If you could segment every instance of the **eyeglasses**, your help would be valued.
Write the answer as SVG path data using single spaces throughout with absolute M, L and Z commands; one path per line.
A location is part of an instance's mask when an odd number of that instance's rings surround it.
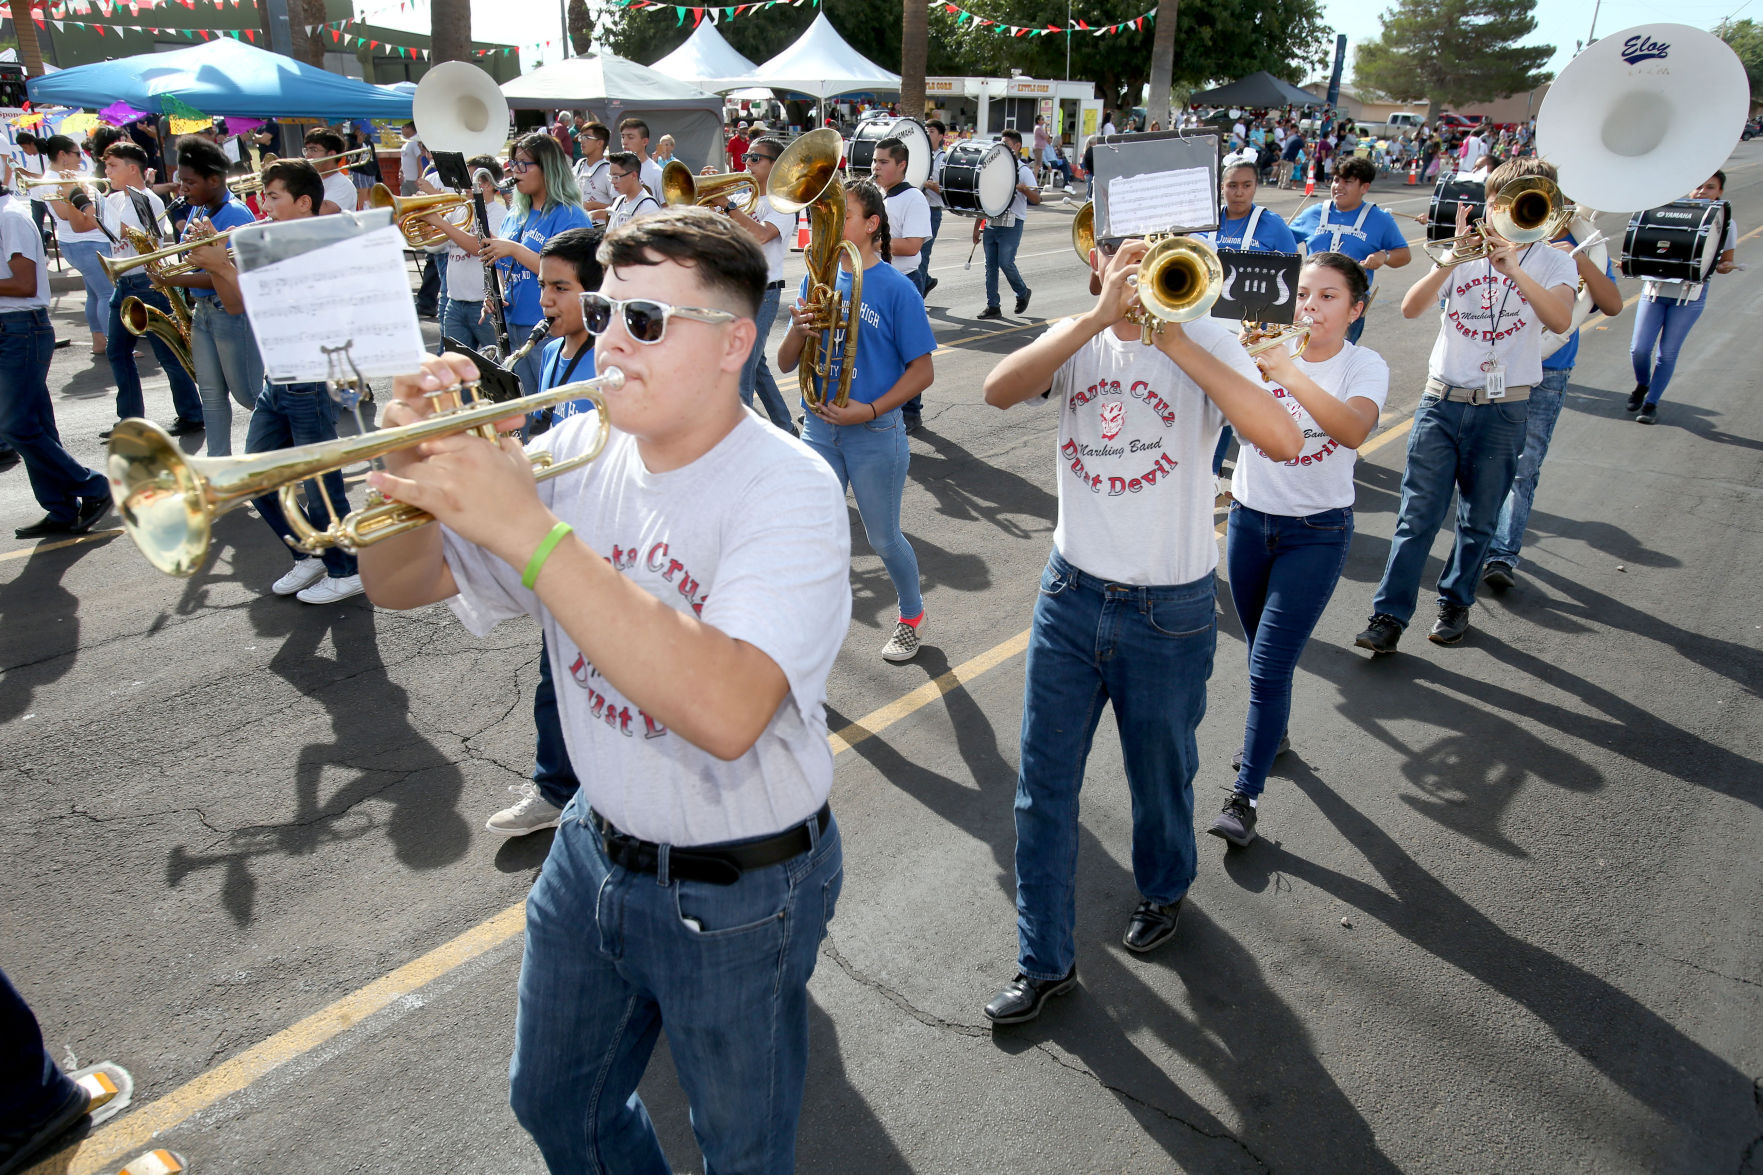
M 609 176 L 615 180 L 620 180 L 627 178 L 635 173 L 629 171 L 623 172 L 613 172 L 609 170 Z
M 624 327 L 633 340 L 645 344 L 657 344 L 662 341 L 669 318 L 678 316 L 705 323 L 720 324 L 736 321 L 739 316 L 726 311 L 707 308 L 674 306 L 651 299 L 616 300 L 596 292 L 582 294 L 580 301 L 586 330 L 597 336 L 603 335 L 610 326 L 614 312 L 621 312 Z
M 775 162 L 778 156 L 763 153 L 753 152 L 748 152 L 742 156 L 744 162 L 750 163 L 763 160 Z
M 509 168 L 517 174 L 524 174 L 531 169 L 541 165 L 531 160 L 525 160 L 515 159 L 510 161 Z

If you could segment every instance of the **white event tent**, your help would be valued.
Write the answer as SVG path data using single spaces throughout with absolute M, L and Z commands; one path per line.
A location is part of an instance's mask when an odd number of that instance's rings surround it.
M 813 96 L 824 104 L 826 99 L 842 94 L 861 91 L 899 92 L 901 76 L 888 71 L 870 61 L 850 46 L 832 25 L 823 11 L 793 44 L 743 77 L 724 80 L 729 87 L 764 86 L 776 91 L 790 91 Z
M 674 50 L 654 63 L 650 68 L 672 77 L 689 82 L 707 91 L 720 92 L 733 87 L 727 83 L 741 84 L 758 69 L 756 64 L 732 48 L 722 36 L 713 22 L 704 19 L 687 40 Z
M 619 149 L 618 123 L 626 117 L 641 117 L 651 129 L 651 151 L 664 133 L 674 136 L 677 156 L 690 164 L 722 165 L 726 148 L 722 131 L 722 99 L 694 84 L 597 48 L 594 52 L 545 65 L 501 86 L 511 109 L 583 111 L 612 129 L 612 150 Z

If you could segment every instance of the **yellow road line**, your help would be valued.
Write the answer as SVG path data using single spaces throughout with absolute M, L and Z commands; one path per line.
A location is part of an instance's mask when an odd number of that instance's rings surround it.
M 959 686 L 976 678 L 1026 649 L 1030 633 L 1026 628 L 1014 636 L 850 724 L 829 735 L 829 743 L 835 756 L 878 733 Z
M 112 528 L 92 532 L 62 540 L 26 547 L 0 554 L 0 562 L 28 557 L 32 555 L 104 539 L 124 533 L 121 528 Z

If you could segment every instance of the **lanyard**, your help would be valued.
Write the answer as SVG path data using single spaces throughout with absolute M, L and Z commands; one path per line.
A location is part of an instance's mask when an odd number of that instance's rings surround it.
M 1516 289 L 1516 281 L 1498 274 L 1490 259 L 1484 261 L 1485 273 L 1483 307 L 1491 312 L 1488 365 L 1495 363 L 1495 349 L 1499 340 L 1501 319 L 1503 319 L 1510 296 Z M 1498 308 L 1493 307 L 1492 284 L 1497 276 L 1504 286 Z M 1523 253 L 1519 255 L 1519 265 L 1523 263 L 1535 245 L 1527 245 Z M 1485 363 L 1482 370 L 1492 370 Z
M 574 371 L 583 358 L 593 353 L 592 339 L 585 345 L 580 347 L 564 368 L 560 377 L 553 378 L 562 359 L 562 350 L 561 346 L 548 365 L 546 371 L 542 373 L 542 390 L 549 390 L 569 383 Z

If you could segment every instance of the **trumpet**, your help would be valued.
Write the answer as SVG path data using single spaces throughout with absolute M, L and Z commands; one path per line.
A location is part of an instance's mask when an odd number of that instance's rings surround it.
M 749 173 L 737 172 L 695 176 L 688 166 L 676 160 L 668 163 L 663 170 L 663 202 L 669 205 L 705 205 L 724 199 L 735 200 L 742 211 L 750 216 L 756 208 L 759 194 L 757 183 Z
M 1311 322 L 1307 317 L 1289 325 L 1268 324 L 1244 320 L 1239 335 L 1239 340 L 1243 345 L 1247 354 L 1252 358 L 1276 349 L 1287 349 L 1291 343 L 1296 342 L 1296 349 L 1291 352 L 1293 358 L 1301 356 L 1306 348 L 1310 334 Z
M 99 261 L 104 272 L 113 284 L 122 276 L 138 268 L 145 268 L 152 279 L 159 281 L 168 276 L 192 274 L 200 268 L 187 259 L 171 260 L 202 246 L 225 244 L 230 237 L 231 230 L 225 230 L 127 258 L 119 259 L 100 256 Z
M 48 173 L 34 174 L 22 172 L 16 172 L 14 177 L 17 184 L 26 189 L 38 189 L 45 188 L 86 190 L 94 195 L 108 190 L 109 182 L 104 176 L 89 174 L 66 177 Z
M 1154 233 L 1144 239 L 1153 243 L 1129 282 L 1136 287 L 1138 305 L 1128 308 L 1126 318 L 1141 326 L 1141 342 L 1150 345 L 1165 323 L 1190 321 L 1204 316 L 1223 291 L 1223 272 L 1215 250 L 1209 244 L 1193 238 Z M 1071 229 L 1072 248 L 1087 263 L 1096 243 L 1093 201 L 1084 203 L 1075 217 Z
M 1492 238 L 1496 235 L 1508 242 L 1521 245 L 1551 240 L 1560 234 L 1574 216 L 1576 209 L 1566 203 L 1556 183 L 1542 176 L 1529 176 L 1507 183 L 1486 205 L 1486 215 L 1467 232 L 1444 240 L 1426 243 L 1424 247 L 1437 266 L 1448 268 L 1470 261 L 1489 257 L 1495 248 Z
M 109 443 L 107 467 L 113 499 L 130 538 L 157 570 L 182 578 L 193 574 L 205 559 L 215 518 L 251 499 L 275 491 L 295 534 L 289 545 L 311 554 L 334 548 L 352 551 L 419 528 L 435 520 L 427 512 L 369 491 L 366 506 L 339 516 L 324 494 L 331 522 L 321 529 L 306 519 L 296 500 L 302 483 L 361 462 L 445 436 L 468 433 L 494 441 L 496 421 L 585 397 L 595 403 L 598 432 L 588 452 L 562 462 L 541 451 L 529 455 L 537 480 L 546 480 L 589 463 L 602 452 L 611 431 L 604 394 L 621 389 L 625 376 L 615 366 L 594 379 L 565 384 L 538 394 L 488 402 L 466 400 L 460 387 L 430 394 L 435 414 L 424 420 L 343 440 L 327 441 L 240 457 L 188 458 L 169 435 L 148 419 L 128 419 L 117 425 Z
M 227 182 L 228 189 L 235 196 L 244 196 L 261 192 L 263 188 L 263 181 L 260 173 L 252 172 L 230 178 Z
M 474 215 L 471 197 L 451 192 L 399 197 L 383 183 L 374 185 L 369 197 L 369 208 L 391 208 L 394 221 L 409 246 L 414 249 L 425 250 L 446 245 L 449 239 L 443 231 L 423 222 L 427 216 L 438 214 L 454 227 L 463 231 L 470 225 Z

